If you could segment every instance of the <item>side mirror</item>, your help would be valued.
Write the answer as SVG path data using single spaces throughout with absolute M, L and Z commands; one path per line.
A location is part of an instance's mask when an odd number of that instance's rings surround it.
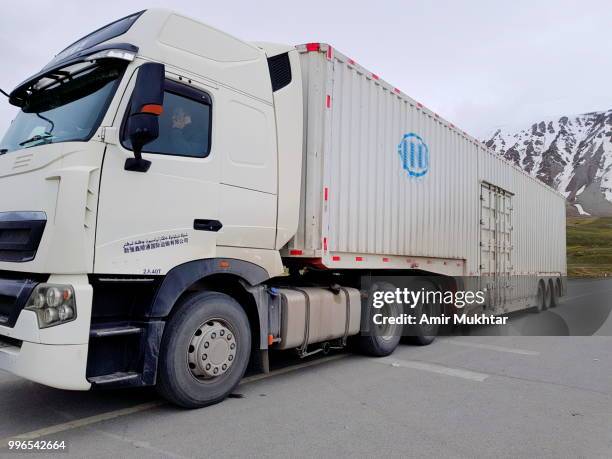
M 143 147 L 159 137 L 159 122 L 158 117 L 163 111 L 165 68 L 163 64 L 155 63 L 145 63 L 139 67 L 137 78 L 130 104 L 130 108 L 126 128 L 126 133 L 131 143 L 135 158 L 127 158 L 125 164 L 125 170 L 140 172 L 147 172 L 152 162 L 142 158 L 141 152 Z

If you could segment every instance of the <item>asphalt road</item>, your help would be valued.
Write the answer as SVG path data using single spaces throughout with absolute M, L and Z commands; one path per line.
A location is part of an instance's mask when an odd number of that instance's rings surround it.
M 195 411 L 180 410 L 164 403 L 151 390 L 140 390 L 81 393 L 61 391 L 34 384 L 0 372 L 0 446 L 16 436 L 27 434 L 29 439 L 64 440 L 69 449 L 57 457 L 157 457 L 330 456 L 573 457 L 612 457 L 612 318 L 607 317 L 612 307 L 612 280 L 571 281 L 566 301 L 553 311 L 515 317 L 509 329 L 529 335 L 531 321 L 538 320 L 550 334 L 595 336 L 486 336 L 477 329 L 469 336 L 459 335 L 443 337 L 427 348 L 403 345 L 390 357 L 378 359 L 342 354 L 283 365 L 266 377 L 255 376 L 247 379 L 230 398 L 221 404 Z M 0 450 L 1 457 L 24 456 L 4 449 Z

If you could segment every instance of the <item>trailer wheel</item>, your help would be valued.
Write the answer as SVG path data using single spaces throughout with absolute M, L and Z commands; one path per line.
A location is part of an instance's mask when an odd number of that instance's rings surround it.
M 536 312 L 542 312 L 546 310 L 549 302 L 548 296 L 549 294 L 546 285 L 543 280 L 540 280 L 538 284 L 538 290 L 536 300 Z
M 370 327 L 366 334 L 358 335 L 357 340 L 358 349 L 363 353 L 370 356 L 381 357 L 389 355 L 394 352 L 400 341 L 402 328 L 400 325 L 374 325 L 373 320 L 375 314 L 381 314 L 385 317 L 398 316 L 402 313 L 401 307 L 398 303 L 388 304 L 379 309 L 372 307 L 373 291 L 395 291 L 395 286 L 387 282 L 379 282 L 371 286 L 370 292 L 368 309 L 370 313 L 369 320 Z
M 418 323 L 406 327 L 405 332 L 404 341 L 413 344 L 423 346 L 431 344 L 437 337 L 440 326 L 438 323 Z M 426 304 L 421 301 L 409 312 L 418 319 L 424 315 L 430 318 L 436 318 L 441 316 L 441 305 L 437 303 L 430 303 Z M 439 290 L 430 282 L 420 279 L 413 282 L 410 287 L 414 290 L 433 291 Z
M 551 309 L 552 308 L 556 307 L 558 304 L 558 291 L 556 286 L 552 279 L 551 280 L 550 278 L 548 287 L 549 293 L 549 301 L 548 305 Z
M 241 306 L 233 299 L 227 295 L 215 292 L 201 292 L 189 296 L 177 307 L 165 328 L 160 350 L 157 389 L 162 396 L 171 402 L 185 408 L 198 408 L 222 401 L 238 384 L 247 368 L 251 346 L 251 334 L 247 315 Z

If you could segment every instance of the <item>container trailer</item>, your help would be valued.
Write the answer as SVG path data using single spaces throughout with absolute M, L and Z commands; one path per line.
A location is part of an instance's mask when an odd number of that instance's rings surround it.
M 487 309 L 496 315 L 520 309 L 553 307 L 565 290 L 565 204 L 562 196 L 490 151 L 484 145 L 326 43 L 311 43 L 297 46 L 246 42 L 172 11 L 151 9 L 125 17 L 89 34 L 59 53 L 40 71 L 10 91 L 9 102 L 20 109 L 0 144 L 0 369 L 57 388 L 78 390 L 156 385 L 162 395 L 182 407 L 197 407 L 220 401 L 236 387 L 249 365 L 267 372 L 269 351 L 295 349 L 300 356 L 353 345 L 367 354 L 379 356 L 391 354 L 404 334 L 416 344 L 429 344 L 437 329 L 424 326 L 378 328 L 372 321 L 372 293 L 402 286 L 431 291 L 486 290 L 486 303 L 466 313 Z M 423 304 L 418 311 L 434 313 Z

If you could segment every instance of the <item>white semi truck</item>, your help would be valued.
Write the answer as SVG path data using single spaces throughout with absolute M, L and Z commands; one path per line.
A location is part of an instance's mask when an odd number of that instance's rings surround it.
M 0 369 L 53 387 L 77 390 L 94 388 L 156 385 L 164 396 L 183 407 L 196 407 L 220 401 L 239 383 L 249 363 L 267 372 L 269 351 L 296 349 L 301 356 L 353 343 L 370 355 L 389 355 L 404 334 L 420 345 L 431 343 L 437 330 L 427 325 L 379 330 L 372 323 L 371 291 L 394 288 L 393 283 L 368 280 L 398 276 L 414 288 L 449 291 L 469 287 L 489 292 L 484 307 L 496 314 L 525 308 L 554 306 L 565 289 L 565 210 L 563 197 L 486 149 L 482 144 L 330 46 L 319 42 L 298 46 L 246 42 L 174 12 L 154 9 L 130 15 L 91 33 L 59 53 L 48 65 L 10 92 L 8 101 L 20 109 L 0 144 Z

